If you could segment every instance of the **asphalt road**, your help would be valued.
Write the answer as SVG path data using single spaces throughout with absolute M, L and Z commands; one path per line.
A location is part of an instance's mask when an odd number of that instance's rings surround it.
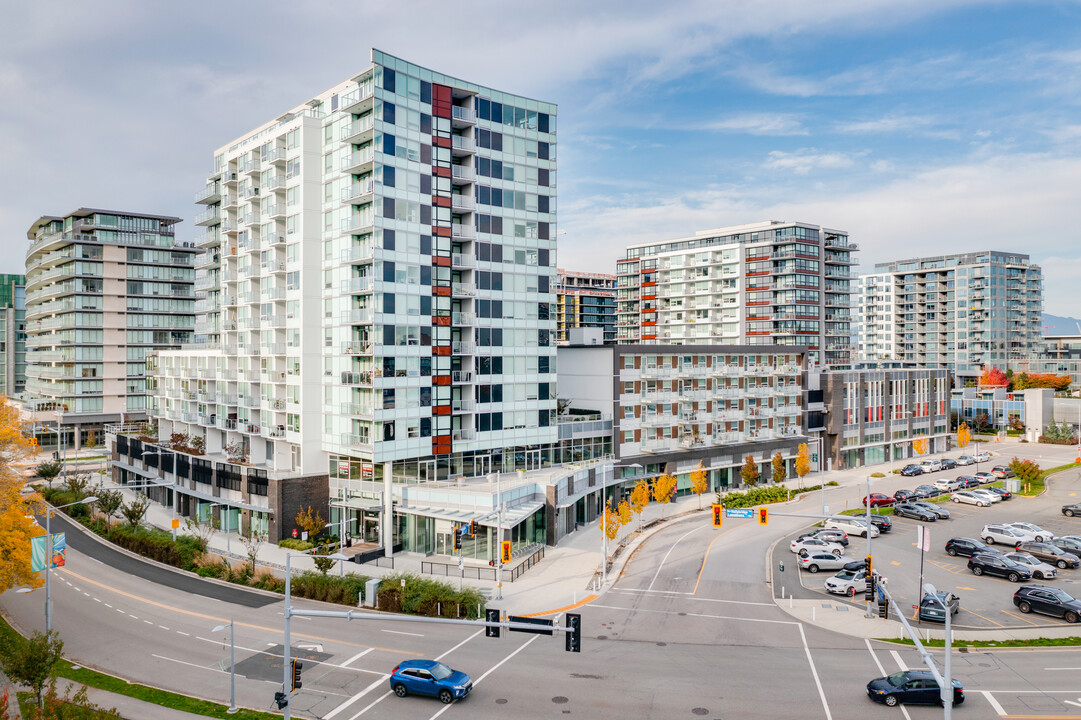
M 498 639 L 486 638 L 480 628 L 409 623 L 401 620 L 355 621 L 298 618 L 293 624 L 293 652 L 306 659 L 303 689 L 294 697 L 294 711 L 308 716 L 341 720 L 376 718 L 546 718 L 550 717 L 641 718 L 927 718 L 940 716 L 941 710 L 929 708 L 890 709 L 867 700 L 864 687 L 872 677 L 920 664 L 914 650 L 851 638 L 800 623 L 774 605 L 766 578 L 767 549 L 774 540 L 808 524 L 805 519 L 772 515 L 768 528 L 747 520 L 726 520 L 722 529 L 712 529 L 706 514 L 668 525 L 640 546 L 611 590 L 582 608 L 583 648 L 581 654 L 564 653 L 563 638 L 509 633 Z M 281 678 L 282 602 L 253 606 L 250 597 L 235 603 L 232 593 L 253 594 L 191 580 L 195 586 L 151 583 L 138 575 L 146 566 L 104 563 L 71 534 L 67 566 L 55 572 L 53 587 L 55 625 L 65 640 L 67 655 L 84 663 L 138 681 L 223 702 L 228 700 L 228 633 L 210 630 L 234 616 L 237 622 L 238 704 L 268 709 Z M 1081 718 L 1081 648 L 1051 648 L 1038 650 L 955 653 L 952 664 L 969 697 L 956 717 Z M 386 674 L 400 659 L 435 656 L 472 675 L 476 688 L 467 700 L 447 706 L 425 698 L 398 698 L 390 693 Z M 41 628 L 43 592 L 0 595 L 0 604 L 22 629 Z M 853 488 L 833 488 L 826 493 L 832 508 L 852 499 Z M 815 511 L 819 500 L 808 498 L 794 507 Z M 324 607 L 298 600 L 297 607 Z

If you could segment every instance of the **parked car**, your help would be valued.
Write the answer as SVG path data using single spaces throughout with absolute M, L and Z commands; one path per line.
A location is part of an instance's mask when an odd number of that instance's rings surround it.
M 1013 598 L 1014 605 L 1023 613 L 1035 612 L 1063 618 L 1070 623 L 1077 623 L 1081 617 L 1081 602 L 1062 590 L 1046 586 L 1033 585 L 1018 588 Z
M 958 464 L 955 460 L 948 458 L 944 458 L 939 461 L 941 466 L 941 470 L 951 470 L 956 468 Z
M 1000 554 L 998 551 L 985 545 L 980 541 L 969 538 L 952 538 L 945 544 L 945 551 L 951 556 L 955 556 L 970 557 L 976 554 Z
M 976 462 L 974 457 L 967 455 L 962 455 L 957 458 L 956 463 L 957 465 L 962 466 L 972 465 Z
M 914 491 L 905 489 L 902 489 L 895 492 L 893 497 L 894 497 L 895 502 L 905 502 L 909 501 L 915 497 Z
M 923 472 L 926 473 L 936 472 L 943 469 L 940 461 L 936 460 L 929 460 L 921 461 L 920 466 Z
M 870 493 L 870 503 L 871 507 L 878 507 L 889 506 L 893 504 L 895 500 L 893 497 L 880 493 Z M 866 495 L 861 501 L 862 506 L 866 507 L 868 502 L 868 498 Z
M 1018 551 L 1029 553 L 1039 559 L 1054 565 L 1060 569 L 1077 568 L 1081 563 L 1081 559 L 1077 556 L 1048 543 L 1026 542 L 1017 547 Z
M 923 597 L 919 609 L 919 619 L 934 622 L 945 622 L 945 608 L 949 609 L 951 615 L 956 615 L 959 611 L 959 597 L 951 593 L 943 592 L 937 592 L 936 594 L 926 593 Z
M 967 491 L 973 493 L 973 494 L 986 499 L 991 503 L 997 503 L 1002 501 L 1002 497 L 984 488 L 979 488 Z
M 980 576 L 984 574 L 993 575 L 1006 578 L 1011 582 L 1019 582 L 1031 579 L 1032 573 L 1027 567 L 1019 563 L 1009 560 L 1004 555 L 981 553 L 971 556 L 967 565 L 974 575 Z
M 848 533 L 865 537 L 869 534 L 872 538 L 876 537 L 880 534 L 877 528 L 873 527 L 868 528 L 863 519 L 852 516 L 836 516 L 830 518 L 825 521 L 825 527 L 840 529 Z
M 1012 498 L 1012 493 L 1011 493 L 1003 488 L 991 486 L 984 489 L 988 492 L 993 493 L 999 496 L 1003 500 L 1008 500 Z
M 1014 477 L 1013 471 L 1007 466 L 994 466 L 990 471 L 993 476 L 999 479 Z
M 1049 532 L 1034 524 L 1026 522 L 1009 523 L 1009 526 L 1031 535 L 1031 540 L 1038 542 L 1047 542 L 1051 540 L 1055 537 L 1053 533 Z
M 1005 525 L 993 524 L 985 525 L 981 533 L 981 537 L 987 545 L 993 545 L 999 543 L 1014 547 L 1025 541 L 1029 541 L 1034 539 L 1031 534 Z
M 920 465 L 914 464 L 910 464 L 903 467 L 900 473 L 903 476 L 915 476 L 923 474 L 924 470 Z
M 867 686 L 868 695 L 873 700 L 893 707 L 899 704 L 921 704 L 934 705 L 939 703 L 941 699 L 940 687 L 931 672 L 926 670 L 907 670 L 870 681 Z M 963 686 L 960 681 L 953 680 L 953 705 L 958 705 L 964 702 Z
M 844 551 L 843 547 L 840 543 L 832 542 L 816 538 L 809 537 L 792 541 L 790 548 L 791 551 L 798 554 L 806 554 L 820 551 L 829 552 L 838 556 L 842 555 Z
M 989 484 L 995 482 L 996 478 L 992 474 L 988 472 L 977 472 L 975 475 L 980 484 Z
M 963 490 L 957 491 L 951 494 L 951 500 L 956 503 L 963 503 L 976 505 L 982 507 L 986 507 L 991 505 L 993 501 L 974 494 L 974 492 L 969 490 Z
M 814 531 L 799 536 L 799 540 L 806 538 L 814 538 L 831 542 L 839 543 L 843 546 L 847 546 L 849 542 L 847 533 L 842 530 L 834 528 L 819 528 Z
M 823 570 L 833 570 L 842 569 L 849 560 L 829 552 L 820 551 L 816 551 L 807 554 L 798 556 L 798 562 L 800 567 L 813 574 Z
M 1066 536 L 1052 539 L 1049 542 L 1054 546 L 1064 551 L 1081 557 L 1081 541 L 1073 537 Z
M 980 486 L 980 480 L 971 475 L 961 475 L 956 478 L 959 484 L 959 489 L 968 489 L 978 487 Z
M 871 514 L 870 518 L 872 525 L 879 530 L 880 533 L 889 532 L 892 528 L 892 521 L 890 517 L 886 515 Z
M 916 501 L 910 504 L 923 508 L 932 512 L 936 515 L 938 519 L 950 519 L 951 515 L 950 510 L 938 503 L 922 501 Z
M 832 594 L 845 595 L 851 597 L 866 591 L 866 573 L 862 566 L 863 562 L 859 560 L 861 567 L 854 569 L 843 569 L 825 582 L 825 589 Z
M 991 460 L 991 455 L 985 452 L 976 452 L 973 457 L 977 463 L 982 462 L 987 462 Z
M 1026 552 L 1012 552 L 1006 554 L 1005 557 L 1026 567 L 1032 572 L 1033 578 L 1042 580 L 1055 578 L 1057 575 L 1057 569 Z
M 915 496 L 921 499 L 936 497 L 943 493 L 933 485 L 927 484 L 923 484 L 916 487 L 914 494 Z
M 894 517 L 905 517 L 921 521 L 932 522 L 937 520 L 937 514 L 929 509 L 915 503 L 900 503 L 894 506 Z
M 957 479 L 946 478 L 942 478 L 934 481 L 934 486 L 940 490 L 949 492 L 960 488 L 961 486 Z
M 1073 517 L 1081 515 L 1081 503 L 1077 503 L 1073 504 L 1065 505 L 1061 508 L 1061 513 L 1067 517 Z
M 410 694 L 425 695 L 436 697 L 446 705 L 469 694 L 473 684 L 469 676 L 463 672 L 453 670 L 439 661 L 419 660 L 402 661 L 392 671 L 389 677 L 391 688 L 398 697 L 405 697 Z

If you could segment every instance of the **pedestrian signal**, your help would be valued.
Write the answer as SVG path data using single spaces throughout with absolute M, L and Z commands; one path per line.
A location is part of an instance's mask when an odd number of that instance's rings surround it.
M 721 527 L 723 520 L 723 505 L 715 504 L 711 506 L 713 511 L 712 524 L 713 527 Z

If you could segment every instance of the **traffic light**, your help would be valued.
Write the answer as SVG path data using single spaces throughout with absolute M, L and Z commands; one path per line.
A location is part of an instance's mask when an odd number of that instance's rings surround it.
M 512 559 L 512 545 L 511 541 L 502 541 L 501 548 L 501 561 L 504 565 L 510 563 Z
M 874 574 L 868 574 L 866 580 L 866 587 L 865 598 L 866 602 L 874 602 L 876 592 L 876 580 Z
M 758 509 L 757 520 L 759 525 L 768 525 L 769 515 L 769 511 L 768 507 L 762 507 Z
M 889 615 L 889 610 L 888 601 L 883 597 L 878 600 L 879 617 L 883 619 L 888 619 Z
M 713 514 L 712 519 L 712 526 L 717 528 L 722 527 L 723 517 L 723 505 L 715 504 L 712 507 Z
M 498 623 L 500 620 L 500 611 L 496 609 L 486 609 L 486 622 L 491 623 Z M 500 637 L 500 627 L 488 625 L 485 629 L 486 637 Z
M 301 676 L 303 665 L 302 661 L 294 658 L 292 661 L 292 683 L 291 690 L 294 692 L 302 688 Z
M 453 530 L 454 540 L 454 551 L 461 551 L 462 537 L 462 526 L 455 525 Z
M 279 710 L 284 709 L 288 703 L 287 696 L 284 692 L 279 691 L 274 694 L 274 700 Z
M 565 634 L 565 650 L 569 652 L 580 652 L 581 648 L 581 619 L 580 614 L 567 613 L 566 618 L 568 631 Z
M 476 519 L 470 520 L 469 533 L 471 536 L 475 536 L 477 533 L 477 523 Z
M 869 554 L 865 556 L 864 569 L 868 577 L 872 576 L 873 572 L 873 556 Z

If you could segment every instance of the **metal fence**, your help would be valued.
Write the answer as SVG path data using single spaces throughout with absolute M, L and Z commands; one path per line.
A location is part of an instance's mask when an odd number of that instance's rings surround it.
M 455 563 L 448 563 L 428 561 L 421 561 L 421 573 L 452 577 L 458 576 L 471 579 L 497 581 L 498 568 L 493 566 L 486 567 L 480 566 L 466 566 L 462 569 Z M 537 545 L 533 552 L 522 561 L 512 567 L 504 566 L 504 581 L 513 582 L 523 574 L 543 559 L 545 551 L 543 545 Z M 530 546 L 526 551 L 534 547 Z

